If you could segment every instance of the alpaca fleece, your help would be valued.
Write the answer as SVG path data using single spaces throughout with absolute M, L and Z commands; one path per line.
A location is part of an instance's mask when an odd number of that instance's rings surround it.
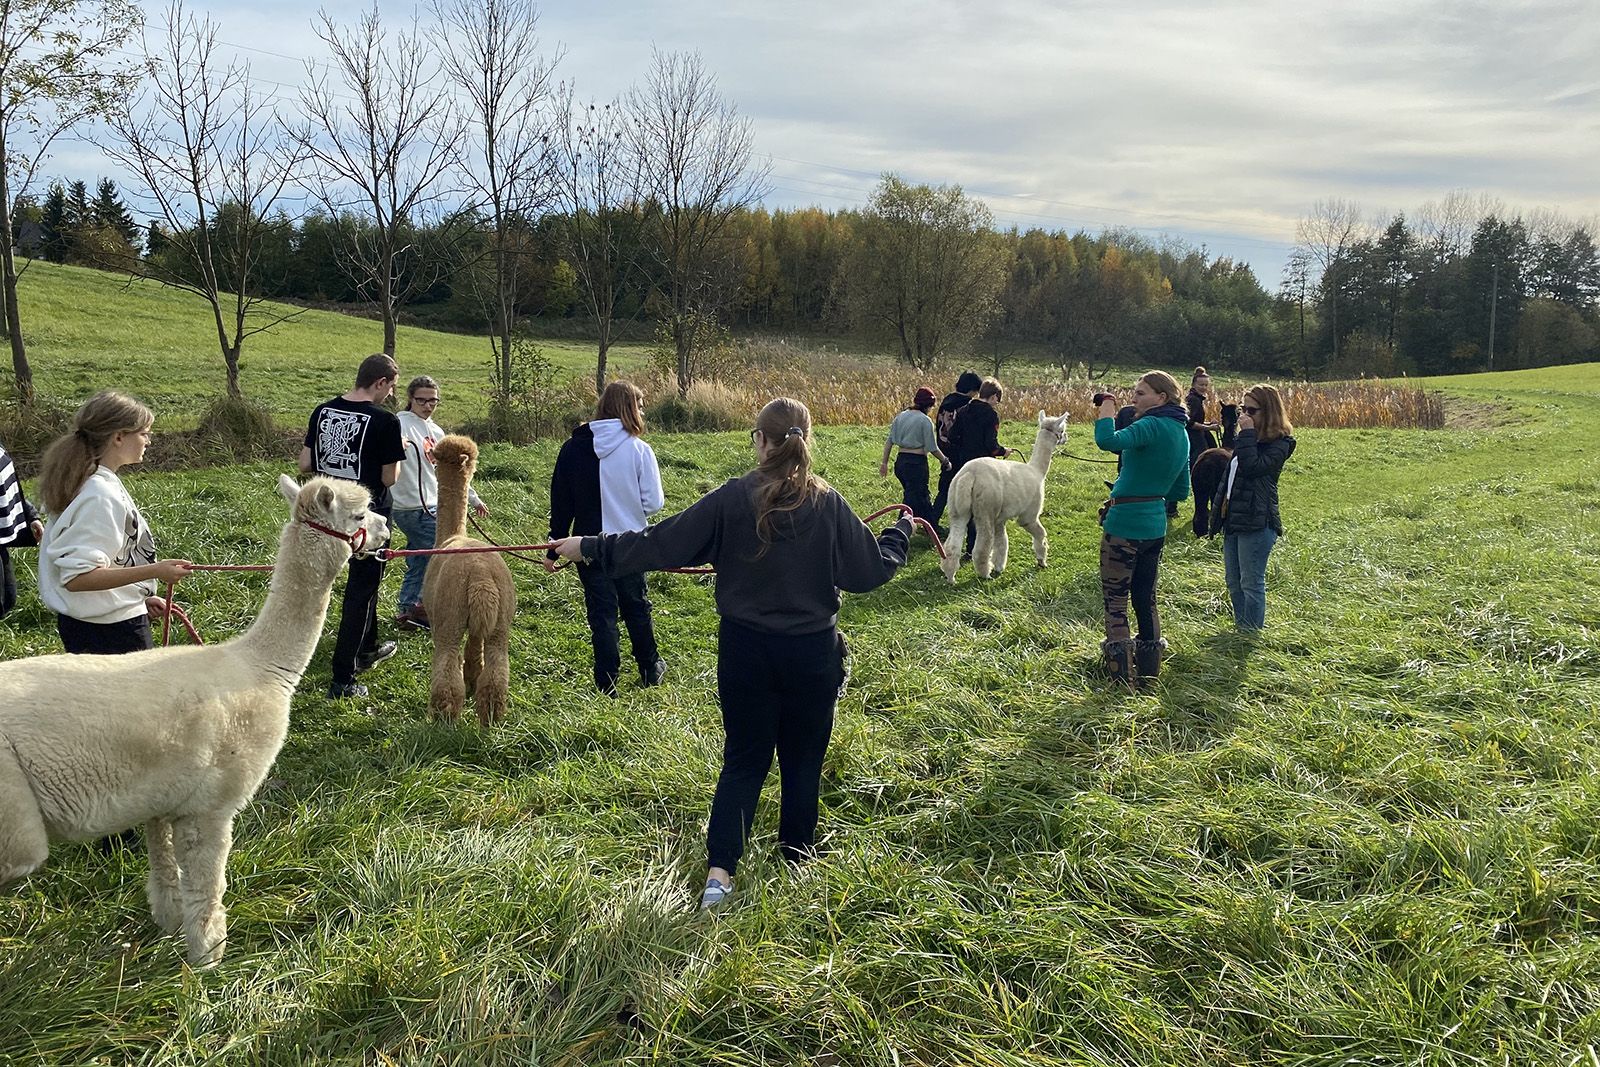
M 452 721 L 460 717 L 467 691 L 471 691 L 481 727 L 505 718 L 509 686 L 509 633 L 516 607 L 515 587 L 508 565 L 497 552 L 433 556 L 423 582 L 423 604 L 430 620 L 434 649 L 431 668 L 429 711 Z M 435 445 L 433 453 L 438 481 L 437 548 L 486 547 L 484 542 L 466 536 L 466 507 L 478 453 L 477 445 L 468 437 L 450 434 Z
M 308 520 L 348 534 L 364 528 L 368 545 L 380 545 L 387 536 L 387 522 L 369 508 L 368 492 L 354 483 L 315 477 L 302 488 L 283 476 L 279 488 L 291 506 L 266 604 L 246 634 L 219 645 L 164 648 L 113 656 L 55 655 L 0 663 L 0 882 L 30 874 L 45 862 L 51 840 L 83 841 L 144 824 L 150 856 L 149 899 L 154 920 L 167 933 L 183 932 L 190 964 L 211 967 L 223 958 L 227 916 L 221 902 L 234 817 L 251 799 L 283 746 L 292 696 L 315 649 L 326 615 L 332 584 L 351 555 L 349 542 L 314 531 Z
M 1051 419 L 1041 410 L 1033 449 L 1027 464 L 989 458 L 974 459 L 966 463 L 951 481 L 949 499 L 950 525 L 941 570 L 952 584 L 961 560 L 969 520 L 977 527 L 972 556 L 974 569 L 982 579 L 999 575 L 1004 569 L 1009 554 L 1005 523 L 1014 518 L 1032 535 L 1037 567 L 1046 566 L 1048 539 L 1041 521 L 1044 484 L 1055 448 L 1065 441 L 1067 413 Z

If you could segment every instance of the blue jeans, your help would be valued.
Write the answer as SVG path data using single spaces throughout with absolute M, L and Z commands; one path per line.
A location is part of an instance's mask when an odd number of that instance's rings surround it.
M 426 509 L 398 509 L 393 512 L 394 525 L 399 527 L 406 536 L 406 549 L 425 549 L 434 547 L 436 536 L 436 517 Z M 430 556 L 411 556 L 406 558 L 406 568 L 398 599 L 399 610 L 403 612 L 421 603 L 422 587 L 425 573 Z
M 1238 534 L 1224 533 L 1224 554 L 1226 582 L 1237 628 L 1241 630 L 1260 630 L 1264 628 L 1266 613 L 1266 571 L 1268 559 L 1279 537 L 1270 527 L 1255 532 Z

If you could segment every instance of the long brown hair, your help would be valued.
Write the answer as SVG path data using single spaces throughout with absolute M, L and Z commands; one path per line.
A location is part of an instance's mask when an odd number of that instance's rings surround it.
M 40 496 L 48 514 L 58 515 L 63 512 L 95 470 L 107 446 L 118 432 L 138 432 L 148 429 L 153 423 L 153 413 L 139 401 L 118 391 L 106 390 L 93 395 L 77 410 L 72 421 L 73 431 L 60 437 L 49 446 L 42 459 L 40 473 Z
M 1270 384 L 1261 383 L 1253 386 L 1246 392 L 1246 398 L 1254 402 L 1259 410 L 1253 419 L 1259 441 L 1265 442 L 1292 435 L 1293 427 L 1287 414 L 1286 407 L 1278 390 Z
M 1164 371 L 1152 370 L 1142 374 L 1139 380 L 1147 384 L 1152 390 L 1165 396 L 1168 404 L 1179 404 L 1183 395 L 1176 379 L 1170 374 Z
M 780 397 L 770 401 L 758 415 L 755 428 L 768 441 L 769 451 L 756 470 L 754 498 L 757 532 L 763 546 L 758 555 L 763 555 L 771 542 L 774 513 L 793 512 L 829 488 L 823 480 L 811 473 L 812 460 L 809 443 L 812 422 L 809 410 L 798 400 Z
M 640 437 L 644 431 L 642 405 L 643 393 L 638 387 L 627 381 L 618 380 L 608 383 L 598 399 L 595 419 L 617 419 L 628 434 Z

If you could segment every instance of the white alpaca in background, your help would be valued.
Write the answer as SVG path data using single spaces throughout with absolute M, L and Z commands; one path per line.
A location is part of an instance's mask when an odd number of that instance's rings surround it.
M 285 475 L 279 488 L 291 506 L 265 606 L 248 632 L 218 645 L 172 647 L 119 655 L 55 655 L 0 663 L 0 882 L 27 875 L 45 863 L 50 840 L 86 841 L 144 823 L 150 858 L 148 892 L 153 918 L 168 933 L 183 931 L 190 964 L 211 967 L 223 958 L 227 918 L 221 902 L 234 817 L 253 797 L 285 740 L 292 697 L 321 635 L 333 583 L 356 548 L 379 547 L 388 536 L 386 521 L 370 509 L 368 491 L 356 483 L 314 477 L 302 488 Z
M 950 523 L 941 570 L 951 583 L 960 564 L 969 520 L 975 524 L 976 534 L 972 555 L 974 567 L 981 578 L 1000 575 L 1006 564 L 1009 547 L 1004 524 L 1014 518 L 1032 535 L 1037 566 L 1046 566 L 1047 534 L 1040 520 L 1043 502 L 1044 482 L 1055 448 L 1065 441 L 1067 413 L 1051 419 L 1042 409 L 1038 414 L 1038 430 L 1029 460 L 1026 464 L 991 458 L 969 460 L 951 481 L 948 500 Z

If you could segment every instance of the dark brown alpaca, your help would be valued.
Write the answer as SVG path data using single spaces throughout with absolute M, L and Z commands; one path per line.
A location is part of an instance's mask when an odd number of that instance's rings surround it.
M 1221 446 L 1204 451 L 1196 459 L 1191 471 L 1191 488 L 1195 506 L 1193 528 L 1196 538 L 1203 538 L 1210 533 L 1210 510 L 1214 498 L 1221 485 L 1232 457 L 1232 448 L 1235 439 L 1239 413 L 1237 404 L 1223 404 L 1222 409 L 1223 434 Z

